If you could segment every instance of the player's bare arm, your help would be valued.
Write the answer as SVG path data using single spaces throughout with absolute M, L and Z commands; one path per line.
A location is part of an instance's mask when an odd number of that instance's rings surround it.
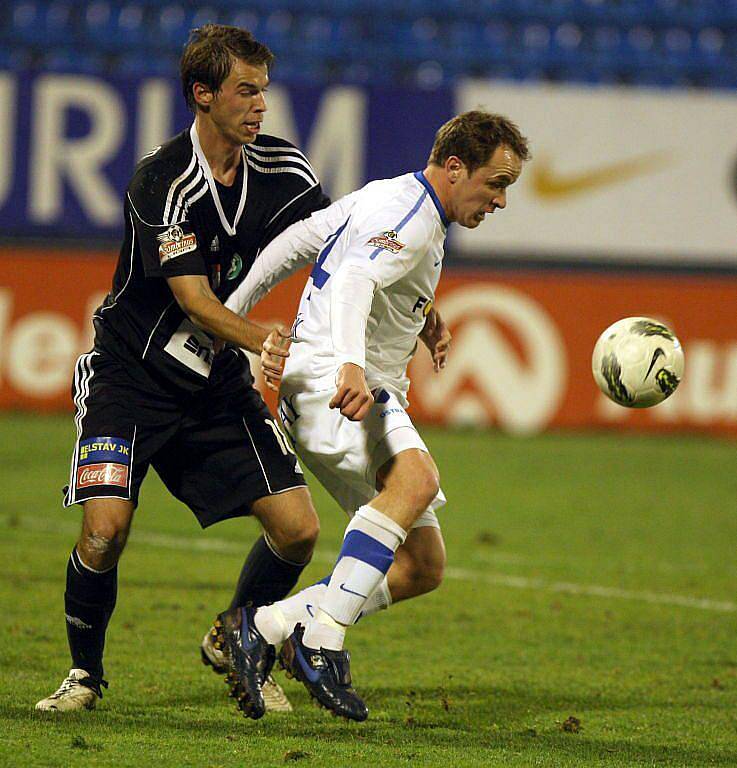
M 432 355 L 434 371 L 438 372 L 446 366 L 452 337 L 448 327 L 437 310 L 433 307 L 428 314 L 424 327 L 419 336 Z
M 236 344 L 240 347 L 256 353 L 260 353 L 266 340 L 270 340 L 269 354 L 278 357 L 288 357 L 288 349 L 279 343 L 279 338 L 289 337 L 283 328 L 279 333 L 237 315 L 225 307 L 213 293 L 205 276 L 197 275 L 185 275 L 167 278 L 167 282 L 178 304 L 193 323 L 215 337 Z
M 374 398 L 366 383 L 364 368 L 352 363 L 345 363 L 340 367 L 336 379 L 336 392 L 329 404 L 329 408 L 339 408 L 342 415 L 352 421 L 361 421 L 368 413 L 374 402 Z

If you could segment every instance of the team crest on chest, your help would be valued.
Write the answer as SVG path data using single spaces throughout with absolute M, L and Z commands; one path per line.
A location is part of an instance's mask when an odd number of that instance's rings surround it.
M 236 278 L 240 273 L 242 269 L 243 263 L 242 259 L 238 253 L 234 253 L 232 257 L 231 263 L 228 271 L 226 275 L 226 280 L 232 280 Z
M 394 254 L 399 253 L 407 245 L 398 240 L 398 233 L 394 230 L 388 230 L 372 238 L 368 241 L 367 245 L 386 250 Z
M 157 235 L 157 240 L 161 243 L 159 250 L 160 263 L 162 264 L 181 255 L 194 251 L 197 247 L 197 242 L 196 237 L 193 233 L 185 234 L 180 225 L 172 225 L 164 232 Z

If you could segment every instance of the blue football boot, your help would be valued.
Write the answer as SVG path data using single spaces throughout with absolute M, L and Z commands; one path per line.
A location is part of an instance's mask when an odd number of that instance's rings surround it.
M 311 696 L 321 706 L 329 710 L 334 714 L 351 720 L 364 721 L 368 716 L 368 709 L 351 685 L 350 662 L 350 655 L 347 650 L 337 651 L 322 648 L 317 650 L 305 646 L 302 641 L 304 627 L 300 623 L 284 643 L 279 654 L 279 662 L 289 678 L 293 677 L 303 683 Z
M 265 640 L 254 624 L 255 608 L 237 608 L 220 613 L 214 624 L 213 632 L 213 644 L 216 649 L 223 651 L 228 663 L 228 673 L 224 679 L 230 688 L 230 695 L 237 700 L 238 706 L 245 716 L 254 719 L 259 719 L 265 714 L 265 708 L 262 687 L 275 662 L 275 648 Z

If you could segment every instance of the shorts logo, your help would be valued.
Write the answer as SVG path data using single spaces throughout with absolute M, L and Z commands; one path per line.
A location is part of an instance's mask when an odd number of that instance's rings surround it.
M 157 235 L 157 239 L 161 244 L 159 247 L 159 255 L 161 264 L 184 254 L 194 251 L 197 247 L 197 242 L 196 237 L 193 233 L 185 234 L 179 225 L 172 225 L 164 232 Z
M 120 464 L 108 462 L 106 463 L 91 464 L 86 466 L 80 466 L 77 471 L 76 484 L 77 490 L 93 486 L 114 486 L 127 487 L 128 481 L 128 466 Z
M 399 241 L 397 232 L 394 230 L 388 230 L 372 238 L 368 241 L 367 245 L 377 248 L 383 249 L 395 254 L 399 253 L 406 245 Z
M 109 462 L 126 466 L 130 465 L 131 445 L 129 441 L 120 438 L 108 436 L 104 437 L 94 437 L 83 440 L 79 444 L 78 467 Z

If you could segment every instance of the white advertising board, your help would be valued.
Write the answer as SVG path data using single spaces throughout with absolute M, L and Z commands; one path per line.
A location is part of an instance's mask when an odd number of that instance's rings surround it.
M 454 244 L 463 254 L 487 256 L 622 261 L 726 266 L 737 268 L 737 94 L 728 92 L 671 91 L 629 88 L 507 85 L 486 81 L 467 81 L 456 90 L 458 112 L 481 107 L 510 116 L 530 139 L 533 156 L 518 183 L 509 190 L 507 210 L 498 212 L 475 231 L 456 228 Z

